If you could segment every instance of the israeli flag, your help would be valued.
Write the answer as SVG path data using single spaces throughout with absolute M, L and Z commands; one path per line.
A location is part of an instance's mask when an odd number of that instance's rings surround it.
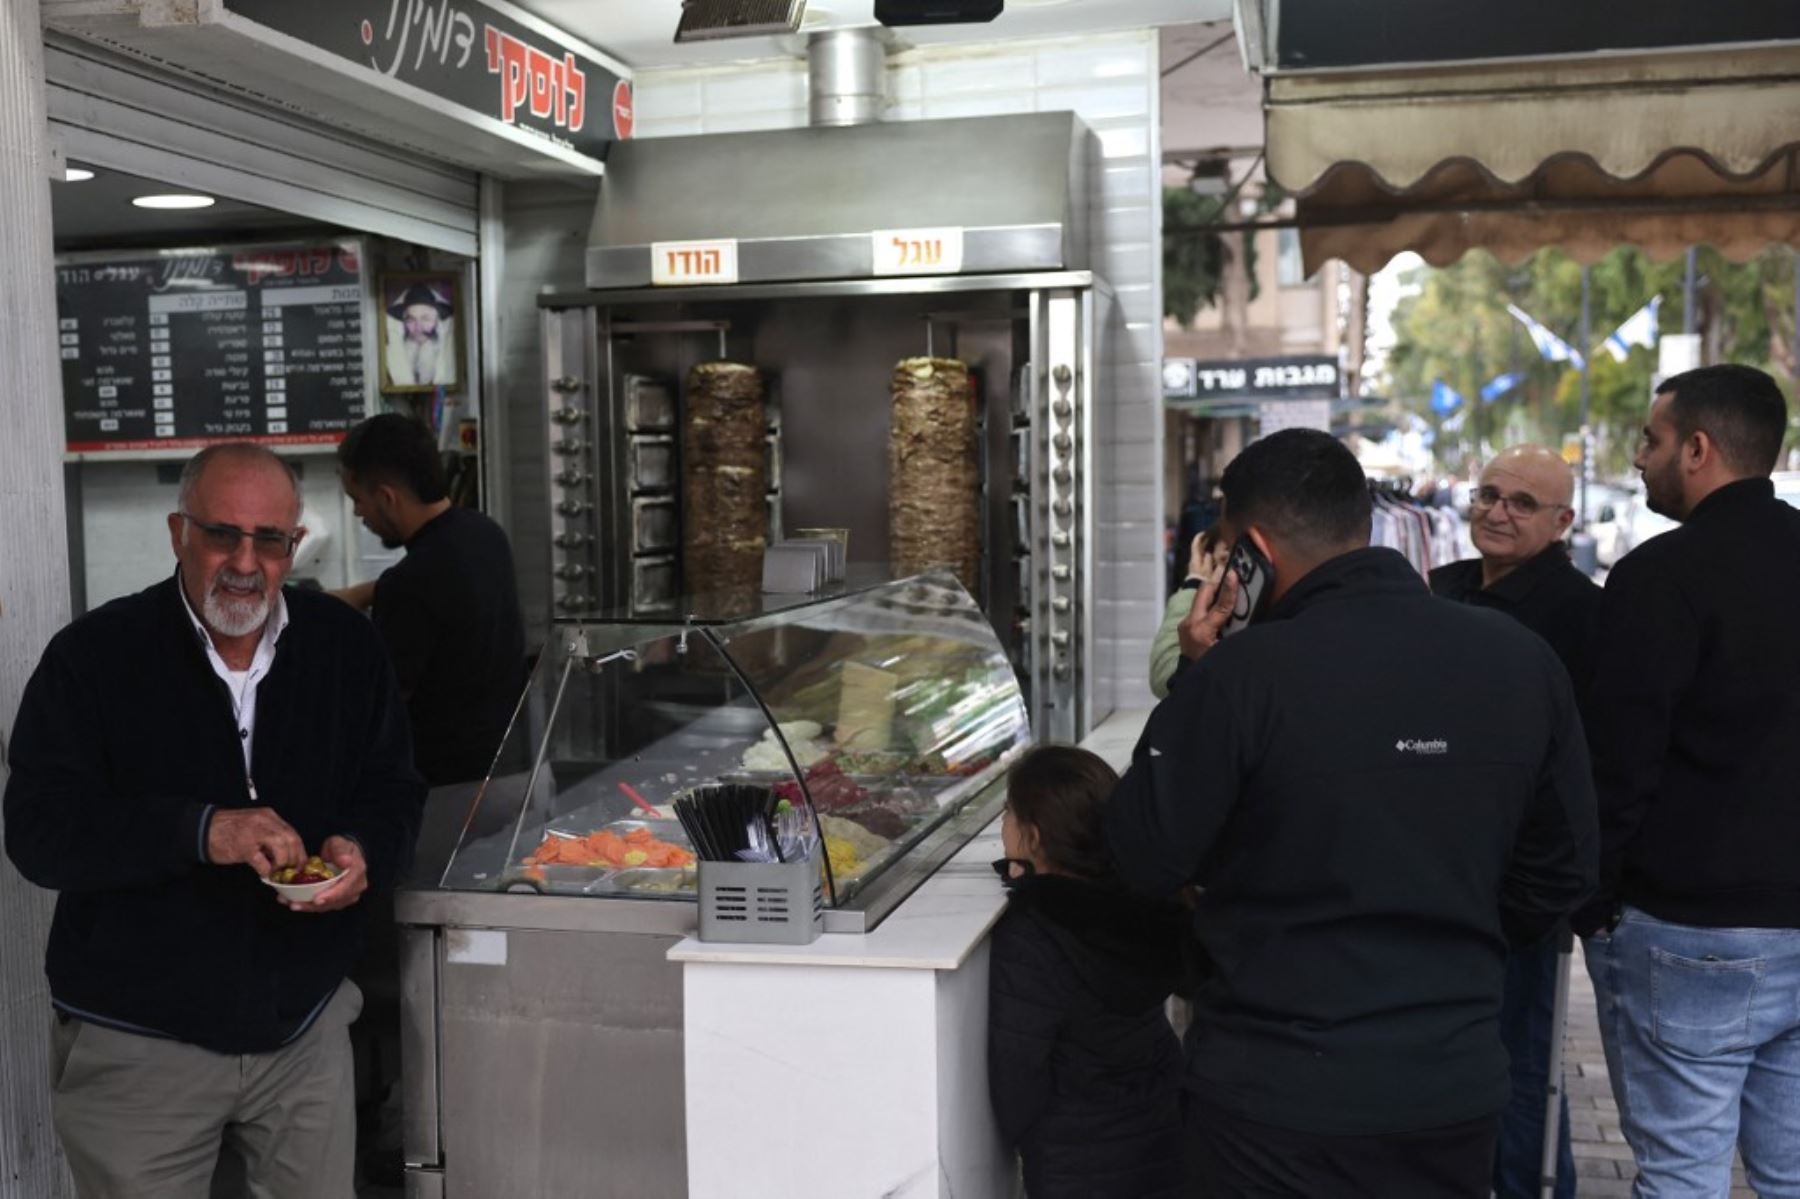
M 1603 343 L 1608 352 L 1620 363 L 1625 362 L 1632 347 L 1656 348 L 1658 333 L 1658 312 L 1661 300 L 1659 295 L 1630 317 Z
M 1464 404 L 1464 397 L 1440 380 L 1433 382 L 1430 405 L 1433 411 L 1442 417 L 1455 411 Z
M 1483 403 L 1490 403 L 1511 390 L 1519 384 L 1523 376 L 1516 373 L 1505 373 L 1495 377 L 1482 387 L 1479 394 Z
M 1507 311 L 1524 324 L 1532 341 L 1544 359 L 1552 361 L 1568 361 L 1580 369 L 1585 369 L 1585 361 L 1582 355 L 1529 315 L 1514 305 L 1508 304 Z

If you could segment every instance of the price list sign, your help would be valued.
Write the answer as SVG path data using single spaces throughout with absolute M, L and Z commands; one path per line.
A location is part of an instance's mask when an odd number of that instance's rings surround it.
M 359 246 L 349 242 L 326 245 L 157 252 L 140 256 L 64 261 L 58 267 L 59 346 L 62 358 L 67 452 L 130 454 L 149 450 L 191 449 L 222 441 L 243 440 L 275 445 L 334 445 L 366 408 L 363 320 L 364 285 Z

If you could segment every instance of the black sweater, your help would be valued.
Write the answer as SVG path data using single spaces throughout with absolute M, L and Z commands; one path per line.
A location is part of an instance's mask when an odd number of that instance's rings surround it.
M 1432 570 L 1429 583 L 1434 594 L 1453 601 L 1502 611 L 1544 639 L 1553 649 L 1569 673 L 1579 698 L 1591 674 L 1591 642 L 1602 589 L 1573 566 L 1566 543 L 1556 542 L 1488 587 L 1482 585 L 1482 562 L 1479 558 L 1460 561 Z
M 1205 886 L 1194 923 L 1213 969 L 1197 992 L 1186 1087 L 1202 1099 L 1268 1125 L 1326 1134 L 1377 1134 L 1434 1128 L 1499 1112 L 1507 1099 L 1508 1068 L 1497 1025 L 1507 946 L 1540 938 L 1594 886 L 1598 838 L 1588 758 L 1567 675 L 1545 642 L 1501 614 L 1440 601 L 1394 550 L 1362 549 L 1329 561 L 1302 578 L 1264 620 L 1220 644 L 1183 675 L 1153 715 L 1106 813 L 1109 844 L 1128 884 L 1161 896 L 1191 882 Z
M 52 640 L 26 688 L 11 742 L 11 774 L 4 801 L 6 851 L 25 877 L 59 894 L 46 963 L 53 1001 L 65 1011 L 122 1029 L 165 1036 L 226 1053 L 271 1051 L 303 1032 L 357 957 L 365 902 L 327 915 L 289 912 L 247 865 L 215 866 L 203 861 L 208 806 L 248 807 L 246 773 L 230 697 L 213 671 L 173 580 L 110 603 L 72 623 Z M 389 886 L 410 856 L 425 790 L 411 763 L 406 721 L 386 656 L 369 622 L 332 597 L 288 589 L 289 621 L 257 696 L 252 765 L 260 799 L 294 827 L 312 853 L 331 835 L 351 835 L 362 845 L 374 887 Z
M 1598 901 L 1577 922 L 1577 931 L 1590 932 L 1620 900 L 1662 919 L 1689 925 L 1800 928 L 1800 512 L 1776 499 L 1768 479 L 1731 483 L 1701 502 L 1682 526 L 1645 543 L 1615 566 L 1605 589 L 1588 708 L 1602 823 L 1602 888 Z
M 1009 883 L 1012 898 L 991 939 L 989 1033 L 990 1094 L 1002 1136 L 1022 1154 L 1028 1199 L 1170 1199 L 1181 1194 L 1180 1049 L 1162 1009 L 1178 978 L 1184 913 L 1173 904 L 1147 901 L 1104 884 L 1046 874 Z
M 377 579 L 372 617 L 388 646 L 411 721 L 417 765 L 431 786 L 485 778 L 525 686 L 525 643 L 513 558 L 504 532 L 493 520 L 472 509 L 452 507 L 425 525 L 406 543 L 406 556 Z

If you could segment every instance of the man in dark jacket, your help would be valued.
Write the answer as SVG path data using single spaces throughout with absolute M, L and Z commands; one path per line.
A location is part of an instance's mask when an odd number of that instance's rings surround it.
M 1268 614 L 1223 642 L 1216 636 L 1237 596 L 1228 580 L 1206 626 L 1183 635 L 1199 656 L 1154 713 L 1107 813 L 1107 838 L 1125 881 L 1150 895 L 1201 885 L 1194 925 L 1212 968 L 1198 990 L 1187 1049 L 1187 1124 L 1194 1194 L 1485 1196 L 1508 1069 L 1497 1026 L 1507 947 L 1537 941 L 1590 890 L 1596 873 L 1597 839 L 1588 761 L 1568 676 L 1544 642 L 1499 614 L 1437 601 L 1399 553 L 1369 548 L 1370 498 L 1357 461 L 1328 434 L 1291 429 L 1252 444 L 1225 471 L 1223 521 L 1257 548 L 1271 566 Z
M 1626 556 L 1609 576 L 1601 611 L 1588 711 L 1602 821 L 1602 884 L 1597 901 L 1578 918 L 1602 1014 L 1603 1044 L 1643 1193 L 1723 1195 L 1730 1187 L 1733 1148 L 1740 1148 L 1751 1188 L 1761 1195 L 1800 1195 L 1800 854 L 1800 511 L 1777 501 L 1768 476 L 1780 453 L 1788 425 L 1785 399 L 1770 376 L 1746 366 L 1712 366 L 1674 376 L 1659 387 L 1636 459 L 1652 509 L 1683 523 Z
M 1503 451 L 1486 466 L 1471 500 L 1471 537 L 1480 556 L 1438 568 L 1430 576 L 1431 590 L 1443 598 L 1503 612 L 1543 638 L 1556 652 L 1579 692 L 1585 686 L 1593 621 L 1600 597 L 1600 588 L 1573 566 L 1564 539 L 1574 520 L 1572 475 L 1566 463 L 1550 449 L 1522 444 Z M 1509 955 L 1500 1021 L 1502 1038 L 1511 1064 L 1511 1095 L 1502 1121 L 1492 1183 L 1497 1199 L 1537 1199 L 1541 1191 L 1547 1089 L 1552 1046 L 1558 962 L 1568 934 L 1559 932 Z M 1555 1192 L 1557 1199 L 1573 1199 L 1576 1190 L 1566 1094 L 1561 1103 Z
M 290 468 L 262 447 L 234 443 L 205 450 L 187 465 L 169 527 L 178 569 L 170 580 L 87 614 L 54 637 L 26 688 L 14 730 L 4 810 L 6 850 L 25 878 L 60 892 L 48 946 L 56 1127 L 82 1198 L 205 1194 L 223 1143 L 235 1149 L 259 1195 L 340 1199 L 350 1193 L 353 1163 L 348 1027 L 362 1001 L 344 975 L 358 953 L 367 895 L 390 886 L 407 862 L 425 789 L 413 769 L 405 716 L 384 651 L 369 626 L 332 599 L 282 588 L 301 536 L 299 491 Z M 275 869 L 302 864 L 311 853 L 330 861 L 342 875 L 315 900 L 285 903 L 262 883 Z

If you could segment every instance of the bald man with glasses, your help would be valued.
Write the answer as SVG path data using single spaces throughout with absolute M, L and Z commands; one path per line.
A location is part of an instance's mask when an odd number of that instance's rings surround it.
M 369 893 L 390 886 L 410 857 L 426 789 L 414 768 L 405 710 L 386 652 L 369 623 L 331 597 L 283 588 L 304 531 L 297 477 L 285 462 L 259 445 L 229 444 L 202 450 L 183 470 L 176 510 L 166 518 L 177 569 L 163 582 L 82 616 L 52 639 L 26 688 L 14 728 L 4 808 L 5 851 L 26 878 L 59 894 L 45 961 L 54 1012 L 50 1048 L 55 1126 L 81 1199 L 205 1199 L 222 1151 L 243 1164 L 247 1192 L 270 1199 L 352 1199 L 354 1166 L 353 1084 L 348 1029 L 362 1002 L 346 973 L 358 954 Z M 316 855 L 335 865 L 339 876 L 313 900 L 291 903 L 263 884 L 273 872 Z
M 1432 592 L 1451 601 L 1496 609 L 1514 618 L 1549 644 L 1569 672 L 1579 699 L 1586 687 L 1593 624 L 1602 590 L 1573 566 L 1565 539 L 1574 521 L 1572 471 L 1553 450 L 1525 444 L 1505 450 L 1488 463 L 1471 498 L 1471 537 L 1480 556 L 1435 569 L 1429 578 Z M 1553 1019 L 1559 938 L 1554 935 L 1509 957 L 1500 1027 L 1512 1064 L 1512 1095 L 1502 1121 L 1493 1182 L 1496 1199 L 1535 1199 L 1539 1194 L 1551 1041 L 1556 1033 Z M 1571 1199 L 1576 1194 L 1566 1098 L 1561 1109 L 1556 1198 Z

